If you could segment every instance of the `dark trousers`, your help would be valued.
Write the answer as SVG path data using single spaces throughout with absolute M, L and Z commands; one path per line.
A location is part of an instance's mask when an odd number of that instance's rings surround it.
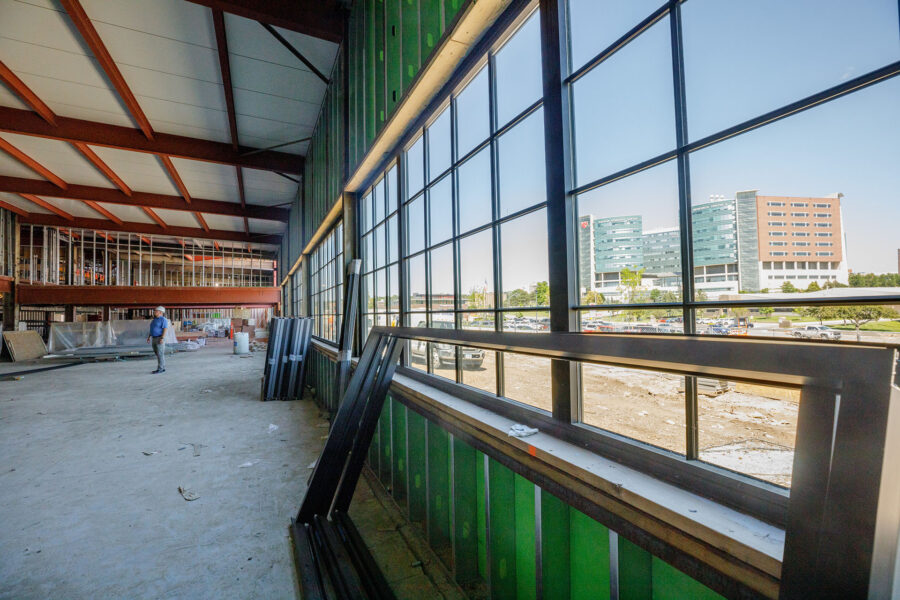
M 158 369 L 161 371 L 165 370 L 165 341 L 163 335 L 158 337 L 153 337 L 151 342 L 153 350 L 157 357 L 158 363 Z

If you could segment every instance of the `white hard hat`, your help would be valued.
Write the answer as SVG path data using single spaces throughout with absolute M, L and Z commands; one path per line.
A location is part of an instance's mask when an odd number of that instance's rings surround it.
M 166 311 L 165 307 L 161 306 L 157 306 L 159 307 L 156 307 L 155 311 L 159 311 L 160 312 L 165 313 Z

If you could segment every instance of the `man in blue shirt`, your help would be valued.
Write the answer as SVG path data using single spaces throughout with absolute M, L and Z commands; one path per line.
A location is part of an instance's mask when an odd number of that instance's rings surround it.
M 165 308 L 159 305 L 154 312 L 155 317 L 150 324 L 150 333 L 146 341 L 151 343 L 158 360 L 158 368 L 152 374 L 162 373 L 165 372 L 165 335 L 166 331 L 171 325 L 165 316 Z

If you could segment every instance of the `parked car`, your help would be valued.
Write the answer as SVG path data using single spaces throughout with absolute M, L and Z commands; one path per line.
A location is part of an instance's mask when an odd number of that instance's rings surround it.
M 806 325 L 806 326 L 794 329 L 791 333 L 794 337 L 805 339 L 813 339 L 836 340 L 841 339 L 841 332 L 838 331 L 823 325 Z
M 432 367 L 436 368 L 455 365 L 456 359 L 455 346 L 441 343 L 431 343 L 431 349 Z M 471 348 L 464 348 L 461 352 L 462 364 L 463 368 L 476 369 L 482 366 L 485 355 L 485 350 Z M 425 362 L 429 343 L 421 340 L 411 340 L 410 345 L 410 351 L 413 359 L 418 359 Z M 432 328 L 443 329 L 454 329 L 454 323 L 449 321 L 432 321 Z M 421 321 L 416 325 L 423 328 L 427 326 L 425 321 Z

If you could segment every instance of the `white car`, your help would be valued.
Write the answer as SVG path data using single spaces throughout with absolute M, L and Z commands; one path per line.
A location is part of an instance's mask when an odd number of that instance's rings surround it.
M 823 325 L 808 325 L 806 326 L 794 329 L 791 333 L 794 337 L 805 339 L 813 339 L 836 340 L 841 339 L 841 332 Z

